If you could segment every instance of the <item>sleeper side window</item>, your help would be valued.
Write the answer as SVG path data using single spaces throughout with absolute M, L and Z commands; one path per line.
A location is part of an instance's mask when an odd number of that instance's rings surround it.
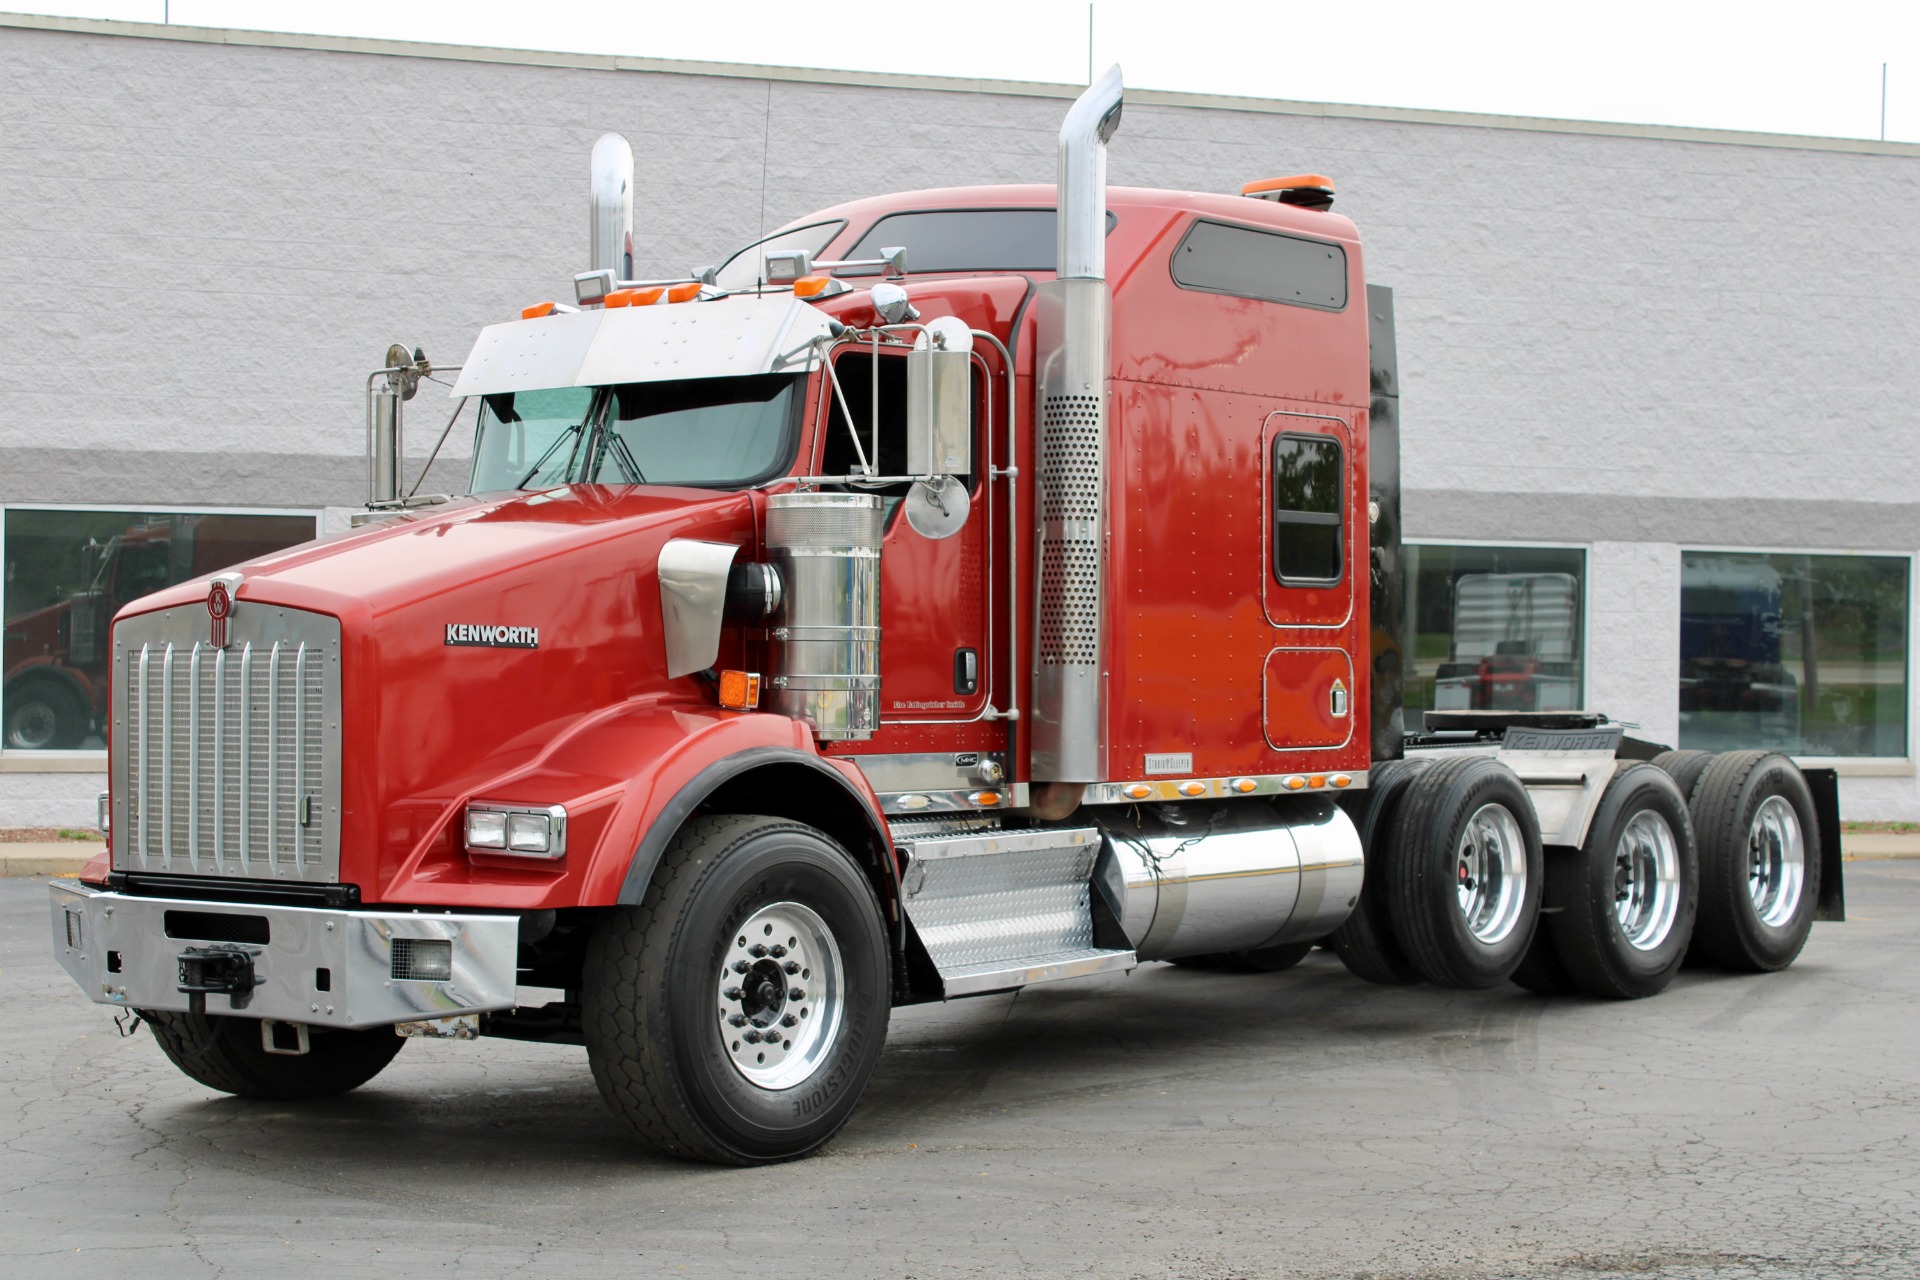
M 1284 585 L 1327 585 L 1339 581 L 1343 575 L 1343 458 L 1340 443 L 1331 437 L 1288 433 L 1276 437 L 1273 443 L 1272 474 L 1273 516 L 1273 562 L 1276 579 Z

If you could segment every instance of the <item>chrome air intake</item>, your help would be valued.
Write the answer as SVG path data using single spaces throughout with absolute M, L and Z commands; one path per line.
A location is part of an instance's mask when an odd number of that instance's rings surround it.
M 883 522 L 882 498 L 874 494 L 808 492 L 774 495 L 768 499 L 766 537 L 769 558 L 778 569 L 784 596 L 770 636 L 771 710 L 810 722 L 821 739 L 866 739 L 878 727 L 880 715 L 880 563 Z
M 1105 568 L 1103 553 L 1108 371 L 1110 364 L 1110 296 L 1104 276 L 1106 144 L 1120 120 L 1123 86 L 1117 65 L 1075 101 L 1062 127 L 1059 140 L 1058 279 L 1040 286 L 1038 311 L 1040 564 L 1032 755 L 1033 779 L 1043 782 L 1093 782 L 1107 778 L 1101 721 Z

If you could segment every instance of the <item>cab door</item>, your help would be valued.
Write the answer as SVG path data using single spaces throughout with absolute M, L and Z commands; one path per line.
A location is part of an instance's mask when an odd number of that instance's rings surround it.
M 1266 418 L 1262 432 L 1264 510 L 1268 518 L 1261 599 L 1275 640 L 1262 672 L 1264 725 L 1268 744 L 1277 750 L 1335 748 L 1350 741 L 1356 716 L 1352 638 L 1358 575 L 1353 518 L 1356 509 L 1355 429 L 1348 417 L 1277 410 Z

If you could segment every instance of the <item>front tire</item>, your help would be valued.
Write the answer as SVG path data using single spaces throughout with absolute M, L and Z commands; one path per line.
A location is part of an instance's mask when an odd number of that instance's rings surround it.
M 1543 859 L 1538 822 L 1525 788 L 1511 770 L 1490 757 L 1476 756 L 1439 761 L 1410 783 L 1388 862 L 1388 903 L 1396 935 L 1411 965 L 1428 983 L 1459 989 L 1489 989 L 1509 979 L 1524 959 L 1535 932 L 1542 893 Z
M 65 684 L 44 677 L 25 681 L 4 692 L 4 731 L 0 731 L 0 743 L 9 749 L 32 750 L 77 748 L 84 739 L 88 725 L 88 709 L 79 694 Z
M 1622 764 L 1607 786 L 1578 854 L 1554 854 L 1548 868 L 1547 903 L 1560 909 L 1543 917 L 1542 930 L 1574 984 L 1589 996 L 1620 999 L 1642 998 L 1663 991 L 1678 971 L 1687 951 L 1698 904 L 1699 872 L 1692 827 L 1681 789 L 1666 771 L 1651 764 Z
M 1807 941 L 1818 902 L 1821 853 L 1811 794 L 1798 768 L 1785 755 L 1745 750 L 1718 756 L 1702 775 L 1689 805 L 1699 847 L 1701 895 L 1694 945 L 1704 959 L 1733 971 L 1768 972 L 1784 969 L 1795 960 Z
M 310 1028 L 310 1051 L 302 1055 L 269 1054 L 263 1046 L 260 1020 L 222 1015 L 156 1011 L 140 1013 L 164 1053 L 186 1076 L 212 1089 L 242 1097 L 276 1100 L 310 1099 L 344 1093 L 365 1084 L 386 1067 L 407 1042 L 388 1028 L 360 1030 Z
M 879 904 L 866 877 L 839 846 L 811 826 L 765 817 L 729 816 L 691 820 L 667 850 L 641 906 L 612 908 L 595 928 L 586 957 L 582 994 L 584 1033 L 593 1077 L 609 1107 L 645 1145 L 679 1158 L 738 1165 L 763 1164 L 807 1155 L 836 1134 L 855 1110 L 884 1043 L 890 1010 L 889 952 Z

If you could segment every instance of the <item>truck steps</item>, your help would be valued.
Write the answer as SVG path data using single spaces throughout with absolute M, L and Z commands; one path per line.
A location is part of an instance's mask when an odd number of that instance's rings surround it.
M 1081 829 L 895 832 L 907 856 L 904 887 L 906 911 L 942 980 L 946 998 L 1016 988 L 1035 983 L 1135 967 L 1139 962 L 1133 950 L 1111 950 L 1094 945 L 1089 883 L 1102 840 L 1098 828 Z

